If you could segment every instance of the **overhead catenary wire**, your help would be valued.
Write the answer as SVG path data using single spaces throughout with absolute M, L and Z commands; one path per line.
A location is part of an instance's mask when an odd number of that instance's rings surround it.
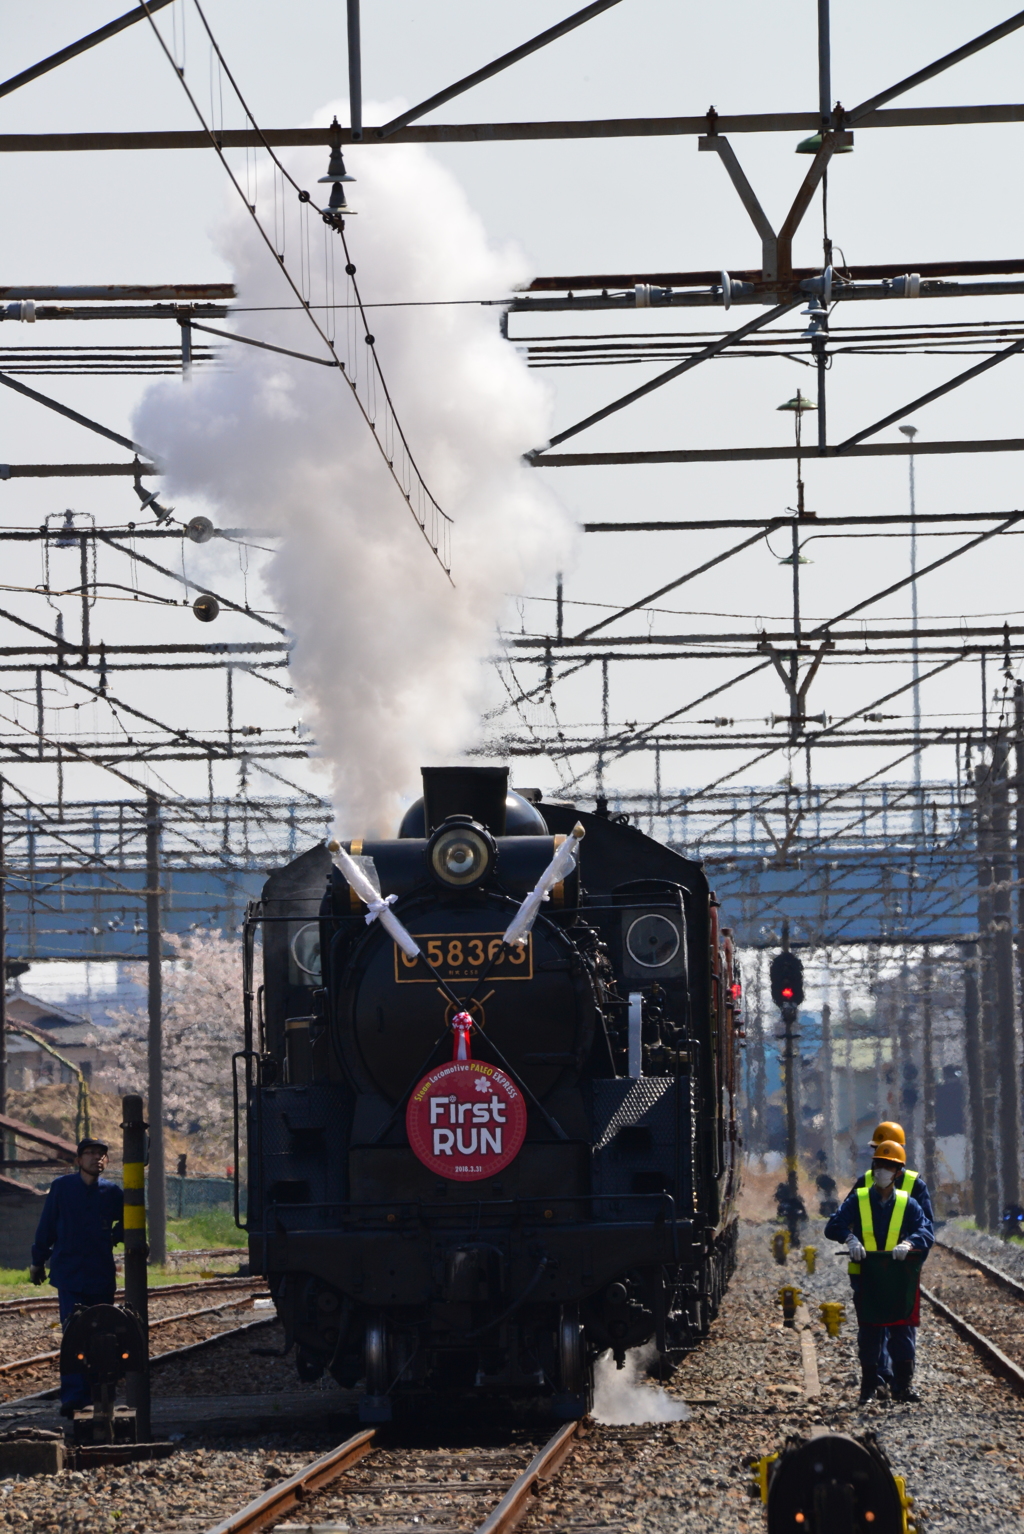
M 313 314 L 306 295 L 295 281 L 228 163 L 222 146 L 206 119 L 183 75 L 178 69 L 145 0 L 138 0 L 146 11 L 151 28 L 188 98 L 221 163 L 266 245 L 311 323 L 337 364 L 388 468 L 391 477 L 403 496 L 421 532 L 447 576 L 451 581 L 451 559 L 449 535 L 452 519 L 445 513 L 429 490 L 412 454 L 394 409 L 368 325 L 364 321 L 365 342 L 374 363 L 370 376 L 379 381 L 396 432 L 413 475 L 416 489 L 427 504 L 420 509 L 413 505 L 411 492 L 406 489 L 384 442 L 375 427 L 371 413 L 360 397 L 356 380 L 351 377 L 337 354 L 334 344 Z M 225 60 L 198 0 L 192 0 L 216 57 L 250 123 L 281 175 L 290 183 L 303 205 L 308 206 L 311 196 L 299 187 L 261 132 Z M 339 218 L 334 225 L 341 239 L 354 294 L 361 313 L 362 304 L 342 223 Z

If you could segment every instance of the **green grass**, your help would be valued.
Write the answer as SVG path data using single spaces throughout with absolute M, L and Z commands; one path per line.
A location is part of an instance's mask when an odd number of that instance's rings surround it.
M 229 1209 L 211 1209 L 181 1220 L 174 1219 L 167 1222 L 167 1240 L 169 1249 L 180 1250 L 198 1250 L 222 1247 L 245 1248 L 247 1244 L 247 1234 L 235 1226 L 233 1214 Z
M 20 1298 L 34 1293 L 36 1288 L 29 1280 L 27 1269 L 16 1269 L 0 1268 L 0 1299 L 11 1299 Z M 51 1293 L 46 1285 L 43 1292 Z

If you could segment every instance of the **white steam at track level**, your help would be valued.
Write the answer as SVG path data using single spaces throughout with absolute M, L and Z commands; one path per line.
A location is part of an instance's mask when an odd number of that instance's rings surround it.
M 330 774 L 341 834 L 359 834 L 372 826 L 392 835 L 400 796 L 416 789 L 420 764 L 455 760 L 475 736 L 495 635 L 507 594 L 546 584 L 566 560 L 572 535 L 567 516 L 519 454 L 550 434 L 549 395 L 498 331 L 498 309 L 473 306 L 369 309 L 381 363 L 403 428 L 428 486 L 455 523 L 452 536 L 454 590 L 440 570 L 392 479 L 344 381 L 326 368 L 226 342 L 228 371 L 199 373 L 188 387 L 169 380 L 149 390 L 136 414 L 134 432 L 162 454 L 170 496 L 199 498 L 219 523 L 285 534 L 267 575 L 269 594 L 295 639 L 292 676 L 301 712 Z M 498 296 L 527 275 L 522 255 L 493 247 L 455 178 L 417 145 L 358 149 L 349 156 L 349 201 L 359 211 L 346 228 L 365 302 Z M 243 210 L 232 211 L 219 241 L 235 273 L 240 307 L 295 304 L 273 258 Z M 324 351 L 307 319 L 293 311 L 238 314 L 238 332 L 316 355 Z M 326 164 L 326 154 L 304 154 L 291 163 L 311 190 Z M 324 226 L 311 221 L 311 271 L 323 272 Z M 345 295 L 344 258 L 337 235 L 334 241 L 338 302 Z M 338 351 L 344 357 L 345 314 L 338 312 Z M 301 257 L 294 243 L 285 256 L 297 273 Z
M 627 1350 L 623 1367 L 618 1370 L 610 1351 L 601 1355 L 596 1362 L 593 1416 L 600 1423 L 618 1425 L 687 1420 L 691 1414 L 684 1401 L 671 1397 L 663 1388 L 642 1382 L 641 1373 L 657 1355 L 653 1343 L 640 1348 Z

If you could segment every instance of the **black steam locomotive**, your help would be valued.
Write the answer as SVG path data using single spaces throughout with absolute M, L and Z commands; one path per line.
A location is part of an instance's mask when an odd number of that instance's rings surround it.
M 249 1242 L 252 1270 L 266 1275 L 302 1380 L 329 1373 L 346 1388 L 361 1384 L 363 1421 L 386 1421 L 401 1400 L 457 1391 L 548 1398 L 555 1415 L 572 1419 L 589 1409 L 594 1358 L 654 1342 L 652 1370 L 664 1377 L 709 1326 L 735 1262 L 738 1161 L 735 1102 L 739 996 L 730 941 L 702 870 L 599 805 L 595 815 L 508 788 L 507 768 L 424 768 L 423 797 L 407 811 L 396 840 L 341 844 L 381 895 L 371 912 L 321 844 L 272 874 L 246 922 L 246 1035 L 236 1083 L 237 1119 L 247 1141 Z M 513 917 L 575 827 L 580 860 L 553 887 L 524 943 L 503 941 Z M 375 919 L 387 898 L 412 943 L 412 955 Z M 263 938 L 263 985 L 255 989 L 255 937 Z

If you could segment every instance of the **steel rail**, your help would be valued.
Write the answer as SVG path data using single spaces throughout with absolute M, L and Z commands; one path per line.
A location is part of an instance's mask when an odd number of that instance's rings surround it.
M 348 1439 L 337 1448 L 257 1497 L 207 1530 L 205 1534 L 253 1534 L 280 1519 L 299 1503 L 307 1504 L 315 1493 L 329 1486 L 374 1448 L 375 1429 L 367 1429 Z M 580 1425 L 577 1421 L 562 1426 L 533 1458 L 525 1470 L 518 1476 L 486 1518 L 476 1528 L 473 1534 L 508 1534 L 529 1510 L 539 1482 L 556 1474 L 574 1446 Z
M 930 1291 L 922 1286 L 919 1292 L 937 1312 L 952 1325 L 955 1330 L 992 1364 L 997 1371 L 1019 1390 L 1024 1391 L 1024 1370 L 1012 1360 L 996 1345 Z
M 211 1527 L 206 1534 L 251 1534 L 279 1520 L 283 1514 L 307 1499 L 316 1491 L 329 1485 L 353 1465 L 372 1451 L 375 1430 L 368 1429 L 354 1435 L 336 1448 L 248 1503 L 242 1508 Z
M 936 1236 L 936 1245 L 976 1267 L 983 1273 L 1018 1298 L 1024 1300 L 1024 1284 L 971 1252 L 948 1242 Z
M 575 1445 L 580 1423 L 577 1421 L 566 1423 L 537 1454 L 523 1473 L 519 1476 L 493 1511 L 475 1530 L 475 1534 L 507 1534 L 528 1511 L 539 1480 L 549 1478 L 557 1472 Z
M 239 1308 L 249 1303 L 250 1298 L 257 1297 L 245 1295 L 234 1301 L 229 1301 L 216 1306 L 198 1308 L 149 1321 L 148 1329 L 151 1332 L 158 1328 L 199 1317 Z M 53 1361 L 60 1357 L 60 1349 L 0 1365 L 0 1374 L 13 1373 L 30 1366 Z M 157 1358 L 169 1356 L 165 1355 L 157 1355 Z
M 254 1288 L 260 1280 L 254 1278 L 226 1276 L 222 1279 L 193 1282 L 178 1285 L 172 1284 L 149 1287 L 148 1293 L 150 1297 L 166 1297 L 183 1294 L 207 1292 L 219 1292 L 228 1289 Z M 59 1301 L 56 1297 L 44 1296 L 34 1297 L 28 1296 L 23 1299 L 17 1299 L 0 1302 L 0 1315 L 28 1311 L 58 1309 Z M 116 1290 L 115 1300 L 124 1298 L 124 1288 Z
M 168 1363 L 174 1362 L 225 1341 L 273 1324 L 277 1319 L 276 1315 L 243 1324 L 212 1335 L 199 1341 L 182 1345 L 151 1357 L 149 1361 L 150 1369 Z M 0 1402 L 0 1420 L 8 1415 L 10 1408 L 35 1402 L 56 1399 L 59 1395 L 59 1387 L 53 1387 L 28 1396 Z M 48 1360 L 55 1355 L 39 1355 L 39 1360 Z M 23 1366 L 32 1360 L 22 1361 Z

